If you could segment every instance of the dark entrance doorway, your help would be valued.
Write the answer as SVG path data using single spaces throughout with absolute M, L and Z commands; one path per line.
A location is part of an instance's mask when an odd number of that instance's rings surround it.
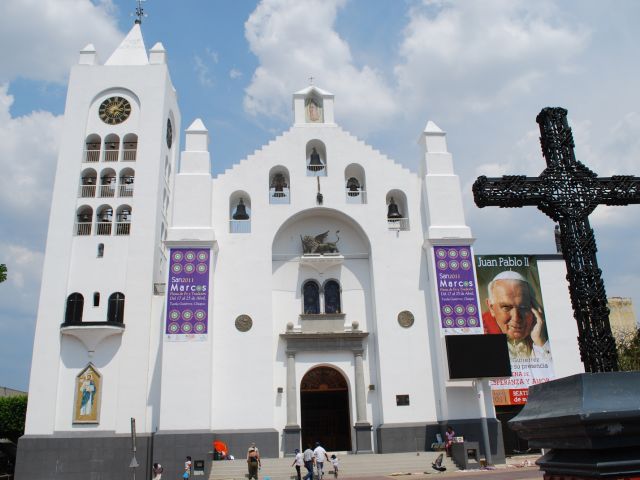
M 300 391 L 301 399 L 301 437 L 303 450 L 308 444 L 315 446 L 315 442 L 320 442 L 327 451 L 351 451 L 351 427 L 349 411 L 349 403 L 348 386 L 346 380 L 340 372 L 333 368 L 324 366 L 312 369 L 302 378 Z
M 522 405 L 514 405 L 512 406 L 496 406 L 496 417 L 501 422 L 505 454 L 510 455 L 525 453 L 538 452 L 540 449 L 530 449 L 527 441 L 519 437 L 516 432 L 511 429 L 508 425 L 508 421 L 515 417 L 525 407 Z

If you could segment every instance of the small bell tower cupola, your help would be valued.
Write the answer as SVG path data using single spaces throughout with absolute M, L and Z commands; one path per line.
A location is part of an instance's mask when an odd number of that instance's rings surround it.
M 295 125 L 300 125 L 335 124 L 334 115 L 334 95 L 313 85 L 311 85 L 293 94 L 293 99 L 294 121 Z

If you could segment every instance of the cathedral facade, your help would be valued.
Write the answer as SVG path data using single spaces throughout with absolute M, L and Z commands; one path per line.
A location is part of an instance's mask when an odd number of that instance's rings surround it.
M 488 380 L 450 381 L 443 338 L 448 331 L 482 332 L 480 315 L 469 306 L 467 318 L 457 325 L 443 324 L 439 297 L 437 251 L 461 255 L 459 267 L 468 269 L 474 239 L 464 217 L 461 189 L 443 131 L 430 121 L 419 137 L 422 153 L 414 173 L 352 136 L 336 123 L 339 109 L 332 94 L 313 85 L 292 94 L 293 120 L 291 128 L 220 175 L 212 177 L 208 129 L 196 118 L 184 129 L 163 46 L 158 43 L 147 52 L 138 23 L 104 64 L 98 64 L 94 47 L 86 46 L 71 73 L 54 188 L 32 365 L 26 434 L 19 442 L 17 479 L 71 478 L 80 473 L 100 473 L 100 478 L 124 478 L 134 458 L 145 473 L 152 461 L 162 461 L 167 473 L 187 455 L 210 462 L 213 440 L 225 442 L 229 453 L 242 459 L 250 442 L 256 443 L 264 457 L 286 456 L 307 443 L 321 442 L 328 451 L 379 453 L 426 450 L 448 424 L 468 439 L 482 440 L 482 420 L 486 418 L 494 463 L 505 458 Z M 542 282 L 562 276 L 562 264 L 556 261 L 538 263 Z M 562 316 L 571 315 L 565 293 L 547 301 Z M 131 431 L 135 422 L 136 451 L 132 454 Z

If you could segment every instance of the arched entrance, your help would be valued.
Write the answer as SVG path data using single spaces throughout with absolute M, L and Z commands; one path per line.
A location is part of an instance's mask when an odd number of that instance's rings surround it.
M 301 382 L 300 393 L 301 403 L 301 433 L 302 447 L 305 448 L 309 444 L 314 445 L 319 441 L 327 451 L 351 451 L 351 427 L 349 409 L 349 394 L 347 381 L 339 371 L 333 368 L 325 366 L 319 366 L 306 373 Z

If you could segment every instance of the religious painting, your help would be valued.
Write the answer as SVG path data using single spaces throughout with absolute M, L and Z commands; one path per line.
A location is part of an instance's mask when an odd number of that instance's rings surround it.
M 209 299 L 210 249 L 206 248 L 172 248 L 170 252 L 169 276 L 167 284 L 167 296 L 165 333 L 167 341 L 206 341 L 208 332 Z
M 101 376 L 91 363 L 76 377 L 75 384 L 75 393 L 74 406 L 73 423 L 98 424 L 101 404 Z
M 319 123 L 323 122 L 323 109 L 321 101 L 313 97 L 308 97 L 305 101 L 305 111 L 306 121 L 312 123 Z
M 529 386 L 555 379 L 553 363 L 538 272 L 536 256 L 518 255 L 477 255 L 475 259 L 483 327 L 485 334 L 505 334 L 507 340 L 512 372 L 512 377 L 490 381 L 495 405 L 517 405 L 526 403 Z

